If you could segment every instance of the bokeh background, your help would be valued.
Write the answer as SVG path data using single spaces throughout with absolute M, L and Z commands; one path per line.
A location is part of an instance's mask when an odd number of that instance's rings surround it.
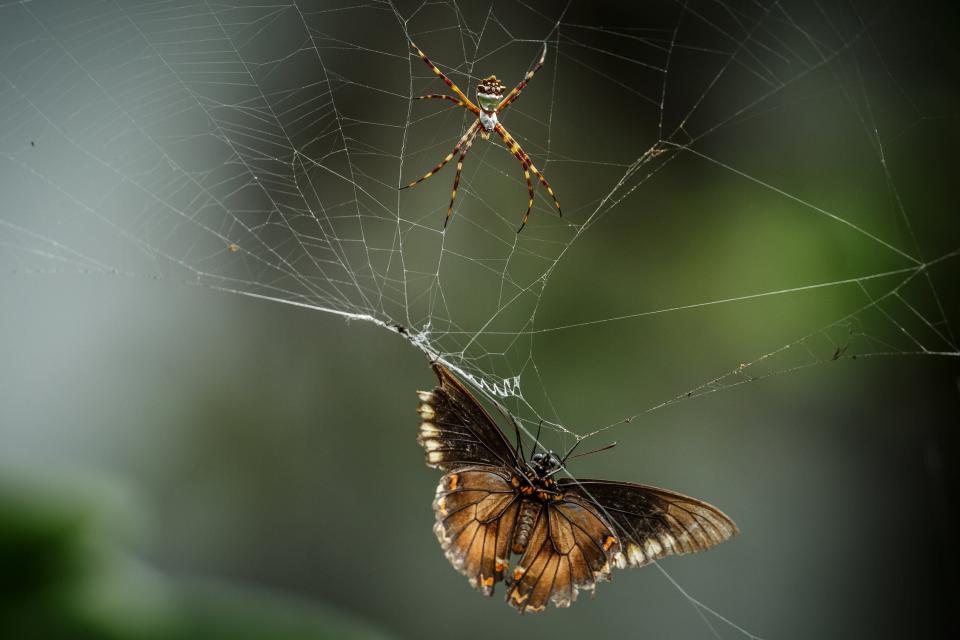
M 960 110 L 956 8 L 944 4 L 756 3 L 350 3 L 57 2 L 0 3 L 0 628 L 11 637 L 126 638 L 740 637 L 956 637 L 959 574 L 954 539 L 960 371 L 957 346 L 960 227 L 954 193 Z M 573 441 L 555 425 L 583 434 L 610 425 L 583 446 L 619 441 L 615 450 L 578 461 L 572 473 L 657 484 L 708 500 L 735 518 L 742 534 L 702 556 L 667 559 L 657 568 L 621 573 L 570 609 L 520 617 L 496 598 L 483 599 L 446 563 L 431 532 L 435 472 L 422 464 L 413 391 L 434 385 L 424 352 L 392 329 L 344 313 L 404 324 L 411 336 L 475 377 L 495 384 L 519 374 L 524 397 L 504 401 L 530 427 L 547 419 L 546 445 L 560 449 Z M 460 112 L 409 98 L 443 88 L 406 49 L 408 35 L 465 86 L 490 73 L 514 82 L 549 41 L 547 64 L 504 120 L 548 176 L 566 207 L 563 221 L 540 199 L 527 229 L 515 235 L 527 193 L 510 154 L 480 140 L 470 154 L 454 220 L 440 236 L 453 169 L 398 197 L 394 189 L 434 165 L 458 138 L 465 122 Z

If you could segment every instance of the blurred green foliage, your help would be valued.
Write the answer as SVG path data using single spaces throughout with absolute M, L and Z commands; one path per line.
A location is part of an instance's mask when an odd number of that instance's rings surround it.
M 387 634 L 314 601 L 307 603 L 264 590 L 163 575 L 137 562 L 119 546 L 108 541 L 117 533 L 111 531 L 103 496 L 90 491 L 78 491 L 76 485 L 56 487 L 4 477 L 0 483 L 0 627 L 4 638 L 55 640 L 190 640 L 198 638 L 236 640 L 271 638 L 282 640 L 313 639 L 386 639 Z

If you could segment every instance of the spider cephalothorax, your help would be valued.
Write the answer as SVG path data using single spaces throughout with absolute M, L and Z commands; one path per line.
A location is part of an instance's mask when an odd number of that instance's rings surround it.
M 544 63 L 546 52 L 546 45 L 539 60 L 514 89 L 504 96 L 506 86 L 493 75 L 481 80 L 477 87 L 477 100 L 481 106 L 475 105 L 448 77 L 433 64 L 421 50 L 411 43 L 412 47 L 437 77 L 441 78 L 455 95 L 433 94 L 418 96 L 417 99 L 441 99 L 450 101 L 474 114 L 477 118 L 468 128 L 450 153 L 433 170 L 402 188 L 410 188 L 429 178 L 443 167 L 459 152 L 456 174 L 444 227 L 450 219 L 465 158 L 478 132 L 484 140 L 493 132 L 497 133 L 511 152 L 520 162 L 528 188 L 528 206 L 518 233 L 526 225 L 534 200 L 533 185 L 530 179 L 530 172 L 534 174 L 552 198 L 559 213 L 560 205 L 550 185 L 518 143 L 498 121 L 498 115 L 517 98 Z

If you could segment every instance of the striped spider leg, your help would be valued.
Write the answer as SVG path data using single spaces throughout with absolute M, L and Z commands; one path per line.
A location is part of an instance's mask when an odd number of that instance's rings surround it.
M 432 170 L 419 179 L 401 188 L 410 188 L 430 177 L 444 166 L 459 152 L 456 175 L 451 195 L 451 200 L 444 226 L 449 222 L 461 175 L 464 160 L 472 145 L 477 133 L 487 140 L 492 132 L 496 132 L 510 151 L 520 162 L 528 188 L 528 206 L 517 234 L 521 231 L 527 223 L 534 201 L 533 183 L 530 178 L 531 171 L 552 198 L 561 216 L 560 204 L 550 185 L 518 143 L 498 121 L 498 114 L 515 101 L 544 63 L 547 49 L 545 44 L 540 58 L 513 90 L 504 96 L 505 86 L 494 74 L 480 81 L 476 91 L 478 107 L 441 71 L 430 60 L 415 44 L 411 43 L 412 47 L 438 78 L 443 80 L 456 97 L 444 94 L 431 94 L 419 96 L 415 99 L 437 99 L 448 100 L 476 115 L 477 119 L 467 130 L 450 153 Z
M 445 99 L 450 100 L 467 109 L 475 114 L 479 114 L 479 108 L 460 90 L 458 86 L 454 83 L 438 68 L 430 60 L 415 44 L 411 42 L 411 47 L 416 51 L 418 55 L 433 72 L 438 77 L 456 94 L 457 98 L 451 96 L 436 94 L 432 94 L 420 96 L 416 99 Z
M 506 130 L 501 124 L 497 123 L 494 129 L 502 139 L 504 143 L 521 164 L 528 187 L 529 200 L 527 209 L 517 234 L 523 229 L 527 221 L 532 208 L 534 198 L 533 193 L 533 187 L 530 178 L 530 171 L 536 176 L 552 198 L 558 211 L 558 215 L 562 215 L 561 205 L 548 181 L 535 166 L 519 144 Z
M 498 113 L 502 112 L 504 109 L 517 99 L 522 91 L 544 64 L 547 51 L 547 47 L 545 43 L 540 59 L 526 74 L 524 78 L 518 84 L 499 104 L 496 109 Z
M 436 173 L 441 169 L 463 148 L 457 163 L 457 170 L 455 179 L 451 194 L 451 199 L 446 216 L 444 227 L 445 229 L 452 214 L 452 210 L 456 196 L 462 170 L 464 159 L 471 146 L 480 125 L 479 120 L 471 125 L 446 157 L 431 170 L 418 179 L 400 188 L 405 189 L 413 187 L 427 179 Z

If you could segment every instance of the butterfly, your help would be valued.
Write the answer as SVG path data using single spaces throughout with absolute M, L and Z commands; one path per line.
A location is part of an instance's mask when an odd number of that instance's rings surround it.
M 655 487 L 623 482 L 553 477 L 563 468 L 570 451 L 563 458 L 550 451 L 537 451 L 526 461 L 517 423 L 505 412 L 516 430 L 516 445 L 512 445 L 492 417 L 460 381 L 440 363 L 432 363 L 440 384 L 431 392 L 418 391 L 420 423 L 418 441 L 425 450 L 427 465 L 444 471 L 433 504 L 436 519 L 434 531 L 449 562 L 486 596 L 491 596 L 498 581 L 506 583 L 506 601 L 521 613 L 543 611 L 549 601 L 559 608 L 571 605 L 581 590 L 593 591 L 599 581 L 608 580 L 612 568 L 640 567 L 666 555 L 690 553 L 707 549 L 739 532 L 734 522 L 717 508 L 696 499 Z M 517 558 L 511 571 L 510 559 Z

